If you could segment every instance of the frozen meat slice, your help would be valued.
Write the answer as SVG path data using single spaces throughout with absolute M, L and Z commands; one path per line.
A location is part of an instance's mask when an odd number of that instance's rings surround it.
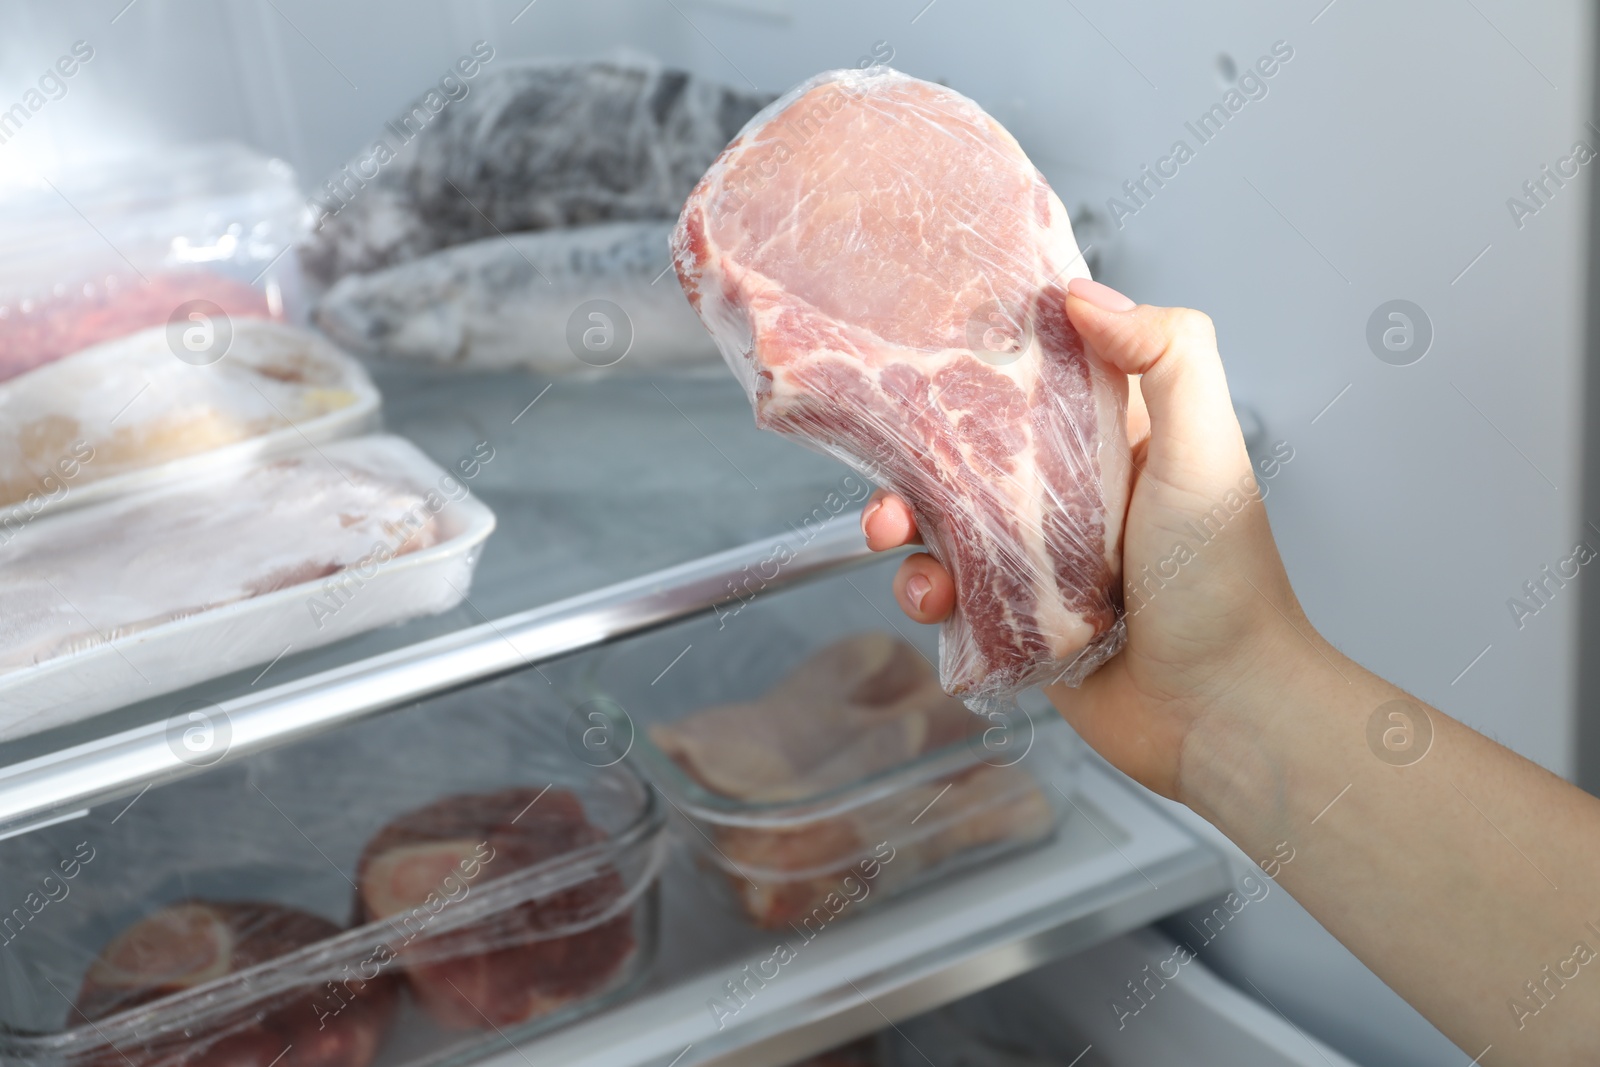
M 352 567 L 375 568 L 387 559 L 427 548 L 441 541 L 441 523 L 427 487 L 416 487 L 392 475 L 384 464 L 383 438 L 363 452 L 347 448 L 338 466 L 315 449 L 207 479 L 33 520 L 11 536 L 0 559 L 0 672 L 25 667 L 205 610 L 324 578 Z
M 631 910 L 617 910 L 625 889 L 620 873 L 609 866 L 583 872 L 509 908 L 494 908 L 475 921 L 456 921 L 452 908 L 474 908 L 473 897 L 494 881 L 537 865 L 552 865 L 604 840 L 604 832 L 589 821 L 577 796 L 564 788 L 512 788 L 493 793 L 449 796 L 394 820 L 375 835 L 362 852 L 357 878 L 361 914 L 366 921 L 387 920 L 408 936 L 396 955 L 417 1003 L 437 1023 L 452 1030 L 505 1027 L 541 1016 L 603 989 L 621 970 L 636 948 Z M 436 920 L 449 928 L 428 930 Z
M 297 983 L 291 966 L 282 992 L 257 994 L 246 1006 L 205 1012 L 180 1030 L 165 1031 L 146 1025 L 132 1042 L 125 1036 L 115 1044 L 118 1055 L 107 1061 L 136 1067 L 185 1067 L 208 1062 L 244 1067 L 364 1067 L 374 1059 L 392 1016 L 397 991 L 392 977 L 381 974 L 336 985 L 309 963 Z M 149 914 L 118 934 L 91 963 L 74 1005 L 77 1018 L 90 1023 L 188 991 L 327 940 L 340 933 L 340 927 L 316 915 L 268 902 L 195 901 L 178 903 Z M 339 988 L 344 995 L 336 1000 L 325 987 Z
M 231 338 L 221 359 L 201 366 L 176 358 L 165 327 L 157 327 L 83 350 L 0 385 L 0 508 L 29 498 L 52 499 L 69 495 L 88 484 L 292 428 L 353 405 L 375 392 L 360 365 L 310 332 L 270 321 L 243 319 L 230 323 Z
M 111 276 L 103 281 L 83 284 L 74 291 L 58 297 L 23 301 L 0 308 L 0 382 L 82 349 L 166 322 L 185 302 L 207 300 L 233 319 L 281 317 L 272 307 L 265 292 L 243 282 L 208 271 L 191 269 L 159 273 L 148 278 Z
M 713 164 L 688 198 L 673 238 L 679 281 L 753 403 L 757 424 L 841 459 L 909 500 L 927 544 L 956 579 L 958 609 L 941 634 L 942 684 L 977 703 L 1052 680 L 1076 681 L 1117 651 L 1122 640 L 1120 539 L 1131 471 L 1125 440 L 1126 380 L 1090 359 L 1064 311 L 1067 282 L 1088 275 L 1065 209 L 1012 136 L 970 100 L 949 89 L 884 68 L 828 72 L 800 85 L 757 114 Z
M 934 668 L 915 647 L 891 634 L 868 632 L 841 639 L 810 657 L 756 701 L 706 709 L 680 720 L 651 727 L 652 740 L 704 786 L 720 794 L 752 802 L 794 801 L 858 782 L 874 773 L 903 764 L 923 752 L 953 742 L 980 728 L 984 722 L 941 691 Z

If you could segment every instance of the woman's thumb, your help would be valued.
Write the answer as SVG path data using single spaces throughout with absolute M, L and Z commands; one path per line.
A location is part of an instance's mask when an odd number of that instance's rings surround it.
M 1211 319 L 1192 309 L 1140 305 L 1115 290 L 1087 279 L 1074 279 L 1069 285 L 1065 309 L 1091 356 L 1125 373 L 1140 376 L 1140 389 L 1149 412 L 1151 432 L 1147 470 L 1153 464 L 1161 479 L 1199 487 L 1211 483 L 1233 485 L 1249 463 L 1230 397 Z

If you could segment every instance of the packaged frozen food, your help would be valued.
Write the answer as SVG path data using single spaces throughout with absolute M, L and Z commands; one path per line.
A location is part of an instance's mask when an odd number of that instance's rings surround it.
M 675 287 L 661 280 L 671 263 L 668 247 L 669 221 L 611 223 L 486 238 L 446 249 L 370 274 L 345 276 L 320 300 L 314 320 L 330 337 L 353 351 L 483 370 L 526 366 L 547 374 L 592 374 L 610 366 L 624 372 L 716 363 L 716 350 Z
M 10 534 L 0 566 L 0 739 L 18 736 L 270 659 L 384 624 L 450 608 L 466 594 L 479 547 L 494 527 L 493 515 L 470 495 L 465 484 L 395 437 L 351 439 L 239 467 L 217 468 L 183 482 L 29 521 Z
M 106 1018 L 227 977 L 335 937 L 341 930 L 336 924 L 306 912 L 266 902 L 187 901 L 155 911 L 116 936 L 90 964 L 75 1003 L 75 1020 L 91 1025 Z M 366 1067 L 376 1055 L 393 1014 L 396 989 L 391 977 L 380 974 L 362 982 L 361 996 L 353 999 L 347 1012 L 317 1012 L 315 989 L 250 1004 L 246 1010 L 219 1014 L 205 1023 L 142 1045 L 118 1044 L 114 1055 L 100 1057 L 106 1064 L 123 1063 L 136 1067 L 181 1067 L 192 1064 L 223 1064 L 254 1067 Z
M 54 181 L 6 193 L 7 243 L 0 255 L 0 381 L 108 339 L 184 317 L 195 305 L 213 315 L 298 319 L 299 278 L 296 257 L 287 254 L 305 225 L 305 205 L 289 166 L 230 143 L 159 147 L 117 156 L 55 176 Z
M 0 308 L 0 382 L 79 350 L 150 327 L 165 324 L 184 303 L 205 300 L 233 319 L 273 317 L 267 294 L 244 283 L 208 271 L 191 269 L 163 272 L 146 279 L 109 276 L 99 282 L 82 282 L 71 291 L 45 300 L 26 299 L 14 307 Z
M 771 96 L 740 91 L 644 59 L 624 58 L 599 61 L 554 60 L 490 65 L 472 81 L 469 92 L 413 122 L 414 113 L 384 128 L 379 138 L 390 158 L 371 178 L 344 167 L 311 193 L 319 214 L 302 256 L 307 269 L 326 282 L 399 264 L 439 249 L 487 237 L 610 221 L 673 219 L 694 181 L 740 127 Z
M 991 846 L 1042 840 L 1056 824 L 1053 804 L 1026 769 L 982 763 L 977 738 L 990 724 L 940 689 L 936 672 L 913 646 L 887 633 L 864 633 L 842 639 L 813 655 L 756 701 L 710 708 L 650 730 L 651 740 L 701 786 L 728 799 L 783 812 L 777 819 L 732 821 L 713 827 L 714 851 L 728 885 L 749 917 L 763 928 L 786 928 L 849 892 L 848 880 L 886 894 L 963 853 Z M 878 797 L 866 794 L 840 811 L 806 803 L 952 747 L 964 756 L 958 766 Z
M 379 396 L 361 365 L 313 333 L 266 320 L 239 320 L 228 325 L 225 349 L 215 361 L 196 365 L 175 357 L 166 327 L 155 327 L 83 350 L 0 385 L 0 516 L 14 504 L 26 519 L 54 506 L 83 503 L 192 474 L 198 466 L 262 457 L 367 428 L 376 420 Z
M 464 894 L 487 876 L 560 864 L 566 877 L 535 899 L 400 950 L 398 960 L 415 1001 L 436 1023 L 450 1029 L 504 1028 L 550 1014 L 607 986 L 637 950 L 631 913 L 617 907 L 628 895 L 620 873 L 610 865 L 574 862 L 583 853 L 605 852 L 606 835 L 588 820 L 579 797 L 569 790 L 546 787 L 452 796 L 400 817 L 382 829 L 364 849 L 357 878 L 364 921 L 389 920 L 423 905 L 428 895 L 454 878 Z
M 715 612 L 540 667 L 573 705 L 585 742 L 606 739 L 603 755 L 631 760 L 669 801 L 666 809 L 682 824 L 678 839 L 715 897 L 758 927 L 808 929 L 847 919 L 894 896 L 1052 838 L 1075 782 L 1080 751 L 1074 735 L 1036 692 L 1025 694 L 1021 707 L 974 714 L 941 690 L 934 664 L 936 629 L 911 627 L 904 636 L 884 626 L 894 609 L 889 579 L 898 561 L 889 558 L 866 568 L 732 601 Z
M 600 767 L 577 757 L 564 741 L 567 714 L 542 678 L 530 672 L 427 701 L 101 805 L 83 816 L 0 841 L 0 950 L 0 1062 L 27 1067 L 188 1067 L 220 1063 L 271 1067 L 362 1067 L 377 1046 L 383 1067 L 466 1062 L 624 998 L 643 980 L 656 948 L 664 841 L 660 801 L 626 762 Z M 390 914 L 370 919 L 358 884 Z
M 1124 427 L 1128 383 L 1089 356 L 1065 314 L 1066 283 L 1087 274 L 1065 209 L 1013 138 L 970 100 L 945 88 L 882 67 L 824 73 L 796 87 L 753 118 L 692 191 L 673 237 L 681 285 L 749 396 L 759 425 L 838 458 L 909 500 L 927 545 L 955 577 L 958 610 L 944 626 L 940 668 L 945 689 L 983 707 L 1043 682 L 1077 682 L 1118 650 L 1123 640 L 1120 535 L 1131 478 Z

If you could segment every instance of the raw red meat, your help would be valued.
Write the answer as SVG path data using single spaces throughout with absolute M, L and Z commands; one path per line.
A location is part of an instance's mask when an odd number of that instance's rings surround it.
M 625 891 L 618 871 L 602 866 L 575 882 L 509 907 L 478 907 L 473 894 L 493 891 L 492 883 L 517 871 L 559 860 L 605 839 L 605 833 L 589 822 L 577 797 L 565 789 L 512 789 L 492 793 L 451 796 L 392 821 L 367 844 L 358 869 L 361 911 L 366 920 L 391 920 L 401 930 L 419 934 L 396 953 L 418 1004 L 440 1025 L 454 1029 L 504 1027 L 544 1015 L 580 998 L 598 993 L 616 976 L 636 948 L 631 908 L 608 916 Z M 428 933 L 427 924 L 447 920 L 455 906 L 485 911 L 484 917 L 442 932 Z
M 758 424 L 838 457 L 908 499 L 930 548 L 955 576 L 959 611 L 942 633 L 942 684 L 973 703 L 1058 679 L 1076 683 L 1122 644 L 1120 536 L 1130 477 L 1125 435 L 1126 380 L 1089 359 L 1063 308 L 1068 280 L 1088 276 L 1063 206 L 1011 136 L 968 99 L 937 85 L 881 68 L 824 73 L 790 92 L 753 118 L 691 193 L 672 238 L 679 282 L 752 399 Z
M 843 638 L 817 651 L 756 700 L 713 707 L 651 728 L 650 738 L 693 779 L 710 791 L 744 802 L 755 812 L 787 804 L 788 815 L 774 819 L 711 825 L 714 850 L 697 852 L 704 865 L 720 873 L 752 922 L 778 931 L 803 921 L 839 893 L 850 870 L 889 846 L 895 859 L 870 879 L 880 900 L 921 874 L 967 853 L 1040 840 L 1054 829 L 1053 809 L 1033 776 L 1024 768 L 991 766 L 970 759 L 956 772 L 899 784 L 870 800 L 865 782 L 959 744 L 990 726 L 940 689 L 933 668 L 913 646 L 892 634 L 869 632 Z M 854 802 L 839 802 L 839 790 L 852 790 Z
M 191 901 L 168 907 L 136 922 L 107 945 L 89 968 L 75 1005 L 79 1021 L 96 1023 L 118 1013 L 154 1002 L 337 936 L 341 929 L 326 919 L 270 903 Z M 134 1067 L 270 1067 L 364 1067 L 373 1060 L 392 1016 L 396 991 L 394 980 L 381 974 L 372 979 L 337 983 L 344 996 L 331 998 L 320 975 L 307 978 L 306 987 L 266 998 L 132 1046 L 125 1038 L 93 1062 Z
M 188 270 L 156 275 L 147 280 L 110 279 L 106 284 L 87 286 L 73 295 L 15 306 L 0 307 L 0 382 L 95 344 L 167 322 L 179 305 L 202 298 L 216 304 L 231 316 L 241 318 L 275 318 L 265 293 L 244 283 L 208 271 Z

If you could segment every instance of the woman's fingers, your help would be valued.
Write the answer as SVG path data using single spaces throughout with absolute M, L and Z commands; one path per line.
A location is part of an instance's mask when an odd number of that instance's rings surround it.
M 1150 470 L 1160 479 L 1208 492 L 1236 486 L 1249 464 L 1233 410 L 1211 320 L 1196 310 L 1140 305 L 1103 285 L 1081 278 L 1069 282 L 1066 311 L 1091 355 L 1126 374 L 1137 377 L 1143 413 L 1130 401 L 1129 431 L 1136 441 L 1148 425 Z
M 901 564 L 893 583 L 894 596 L 907 616 L 920 623 L 940 623 L 950 615 L 955 605 L 955 592 L 953 580 L 943 566 L 929 554 L 919 552 L 909 557 Z
M 872 495 L 863 511 L 862 526 L 869 548 L 874 551 L 883 551 L 909 544 L 921 544 L 922 540 L 909 507 L 903 499 L 881 488 Z
M 955 605 L 954 582 L 941 564 L 928 553 L 917 553 L 907 558 L 897 572 L 893 585 L 894 597 L 907 616 L 920 623 L 939 623 L 949 616 Z M 863 511 L 862 526 L 869 548 L 875 551 L 883 551 L 909 544 L 921 544 L 922 540 L 909 507 L 903 499 L 881 488 L 872 495 Z

